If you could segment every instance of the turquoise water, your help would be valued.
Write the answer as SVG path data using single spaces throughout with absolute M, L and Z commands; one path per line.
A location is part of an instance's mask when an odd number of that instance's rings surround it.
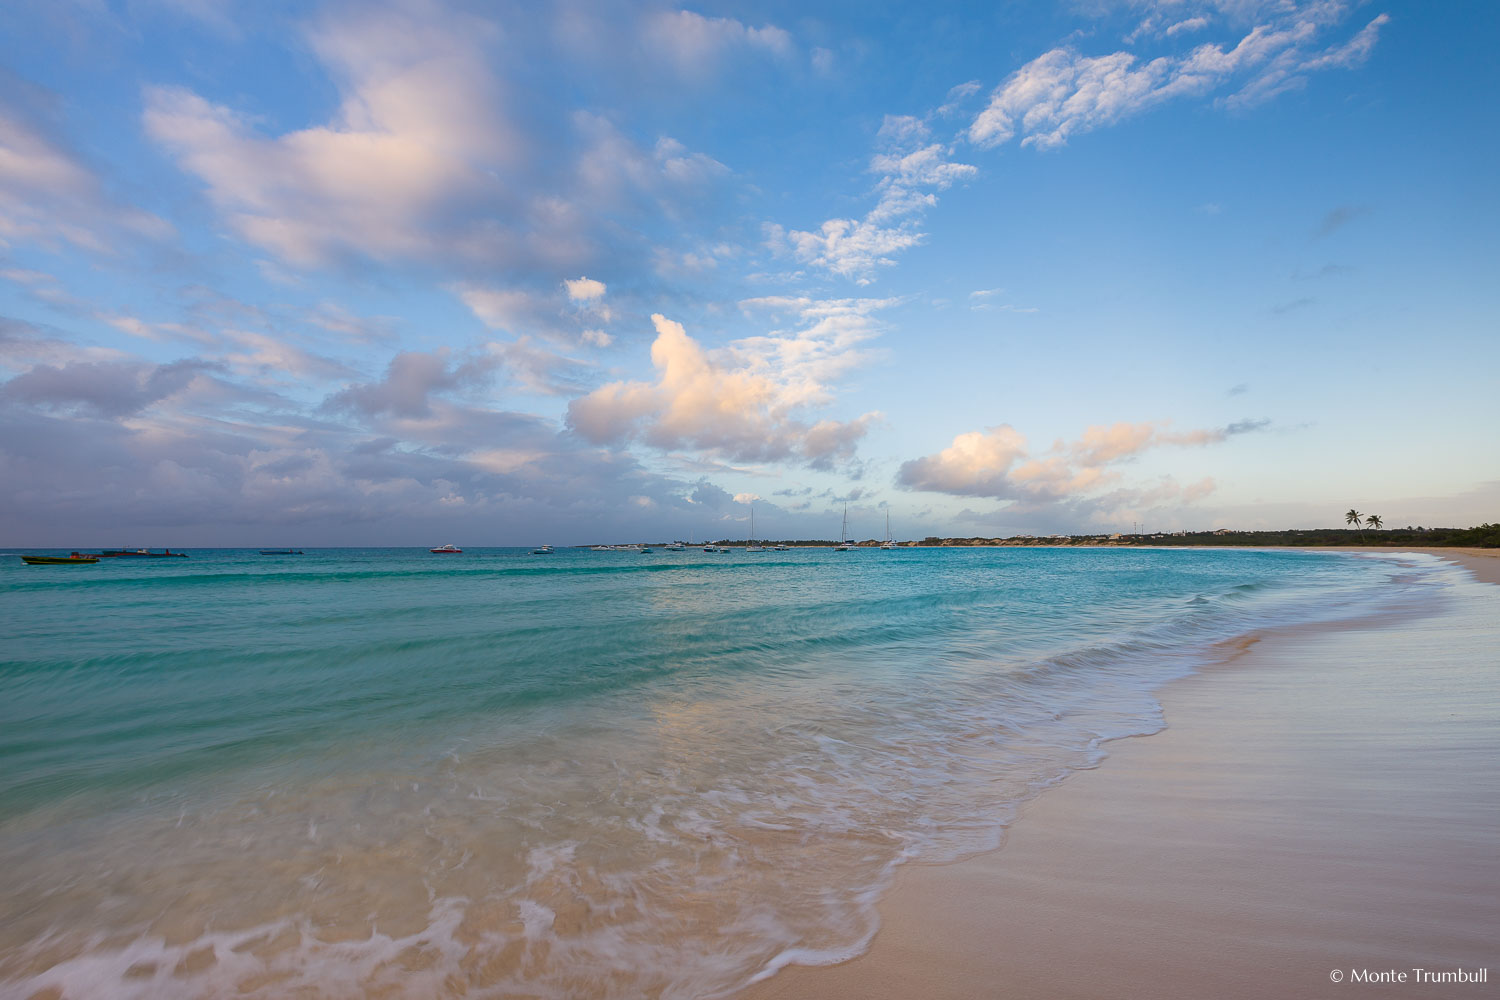
M 113 560 L 94 566 L 28 567 L 9 555 L 0 564 L 0 893 L 13 915 L 0 930 L 0 995 L 25 996 L 50 985 L 70 996 L 367 995 L 720 996 L 791 961 L 833 961 L 861 950 L 874 930 L 873 902 L 903 860 L 948 858 L 994 846 L 1017 803 L 1099 757 L 1101 741 L 1161 728 L 1154 688 L 1222 655 L 1220 644 L 1260 629 L 1416 610 L 1441 590 L 1435 565 L 1302 552 L 1193 550 L 929 549 L 744 553 L 473 550 L 453 557 L 406 549 L 344 549 L 271 557 L 244 550 L 193 550 L 189 559 Z

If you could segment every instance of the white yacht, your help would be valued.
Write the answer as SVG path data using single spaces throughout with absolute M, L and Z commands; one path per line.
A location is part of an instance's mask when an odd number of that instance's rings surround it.
M 841 539 L 839 544 L 834 547 L 834 551 L 839 552 L 844 552 L 849 551 L 852 547 L 848 539 L 847 522 L 847 503 L 846 503 L 841 530 Z

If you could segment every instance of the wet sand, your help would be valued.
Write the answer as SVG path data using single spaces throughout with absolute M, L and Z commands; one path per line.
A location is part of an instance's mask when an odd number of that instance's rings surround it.
M 1412 621 L 1273 635 L 1247 642 L 1231 661 L 1163 689 L 1168 730 L 1152 737 L 1116 742 L 1099 769 L 1078 773 L 1025 806 L 1000 850 L 946 866 L 907 865 L 880 906 L 882 925 L 869 953 L 837 967 L 792 967 L 740 995 L 753 1000 L 812 998 L 1165 998 L 1480 997 L 1500 995 L 1500 658 L 1496 643 L 1500 588 L 1470 582 L 1459 587 L 1445 615 Z M 1487 968 L 1487 984 L 1417 983 L 1413 971 Z M 1496 578 L 1500 558 L 1448 549 L 1433 551 Z M 1362 971 L 1406 973 L 1406 983 L 1349 982 Z

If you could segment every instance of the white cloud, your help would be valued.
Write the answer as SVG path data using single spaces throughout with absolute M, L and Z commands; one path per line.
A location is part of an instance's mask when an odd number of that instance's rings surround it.
M 979 81 L 973 80 L 951 87 L 947 94 L 944 103 L 935 111 L 935 115 L 943 117 L 956 113 L 962 104 L 983 88 Z
M 1382 13 L 1350 41 L 1314 54 L 1308 48 L 1343 13 L 1340 4 L 1315 3 L 1271 12 L 1273 21 L 1255 26 L 1228 51 L 1215 44 L 1202 44 L 1185 56 L 1163 56 L 1144 61 L 1125 51 L 1088 57 L 1070 48 L 1052 49 L 1015 72 L 994 91 L 986 108 L 973 120 L 966 133 L 970 141 L 982 146 L 998 146 L 1020 135 L 1022 144 L 1048 148 L 1064 145 L 1071 136 L 1111 124 L 1172 98 L 1207 94 L 1234 80 L 1240 88 L 1224 102 L 1231 107 L 1260 102 L 1303 82 L 1305 73 L 1331 68 L 1349 68 L 1362 62 L 1373 48 L 1380 26 L 1389 20 Z M 1200 17 L 1177 21 L 1163 31 L 1168 34 L 1202 29 L 1208 23 Z
M 1165 28 L 1163 34 L 1168 37 L 1176 36 L 1177 34 L 1195 32 L 1206 28 L 1210 22 L 1206 16 L 1195 16 L 1172 24 Z
M 539 395 L 554 396 L 574 396 L 586 390 L 594 370 L 591 364 L 548 349 L 535 343 L 532 338 L 523 336 L 510 343 L 493 342 L 485 346 L 489 353 L 502 362 L 511 383 L 524 391 Z
M 606 288 L 602 282 L 582 278 L 563 281 L 562 289 L 543 294 L 520 289 L 498 289 L 475 284 L 454 284 L 448 289 L 456 294 L 479 320 L 492 330 L 504 331 L 520 337 L 539 336 L 560 344 L 573 345 L 580 343 L 606 347 L 614 338 L 599 326 L 609 324 L 613 317 L 612 310 L 601 302 Z
M 706 17 L 691 11 L 661 11 L 644 22 L 644 35 L 647 43 L 680 71 L 693 75 L 703 74 L 716 67 L 725 55 L 736 49 L 762 52 L 778 56 L 789 55 L 793 48 L 791 36 L 784 30 L 773 25 L 755 28 L 734 19 Z
M 470 284 L 459 284 L 451 288 L 482 323 L 493 329 L 521 333 L 533 330 L 541 321 L 547 310 L 544 302 L 530 292 L 513 289 L 496 289 Z
M 977 167 L 951 160 L 952 147 L 927 141 L 931 130 L 923 120 L 910 116 L 885 116 L 877 137 L 880 148 L 870 161 L 869 170 L 880 177 L 875 187 L 876 204 L 862 219 L 840 218 L 827 219 L 817 230 L 785 230 L 779 226 L 770 227 L 772 249 L 791 253 L 796 259 L 865 285 L 871 283 L 876 269 L 894 264 L 896 254 L 922 243 L 926 235 L 916 230 L 915 218 L 937 203 L 936 193 L 977 174 Z
M 662 136 L 648 151 L 622 133 L 607 117 L 579 110 L 571 116 L 584 147 L 578 158 L 575 170 L 578 194 L 595 204 L 613 204 L 633 197 L 644 198 L 653 212 L 676 213 L 676 199 L 703 194 L 713 182 L 730 173 L 725 165 L 704 154 L 692 152 L 675 139 Z
M 565 279 L 563 283 L 566 289 L 569 299 L 575 302 L 588 302 L 600 299 L 606 294 L 606 285 L 602 282 L 585 277 L 574 279 Z
M 908 226 L 881 226 L 872 220 L 827 219 L 817 231 L 792 231 L 782 234 L 784 242 L 772 244 L 787 246 L 797 259 L 853 280 L 862 285 L 871 283 L 874 271 L 879 267 L 894 265 L 894 254 L 922 243 L 926 236 Z
M 39 112 L 55 103 L 50 94 L 0 74 L 0 178 L 0 244 L 32 241 L 51 248 L 63 243 L 100 253 L 114 253 L 119 238 L 160 240 L 173 234 L 172 226 L 152 214 L 116 203 L 106 192 L 98 176 L 51 133 Z

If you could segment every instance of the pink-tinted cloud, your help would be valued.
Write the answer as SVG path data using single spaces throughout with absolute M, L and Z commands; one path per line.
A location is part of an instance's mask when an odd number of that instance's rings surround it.
M 691 449 L 743 461 L 801 460 L 820 468 L 851 458 L 857 444 L 878 415 L 872 413 L 848 422 L 822 420 L 810 425 L 799 415 L 819 394 L 818 387 L 788 376 L 787 368 L 759 364 L 727 364 L 713 357 L 677 323 L 658 314 L 652 317 L 657 335 L 650 352 L 657 380 L 609 383 L 569 404 L 568 424 L 585 439 L 598 443 L 622 443 L 636 439 L 661 450 Z
M 1046 453 L 1034 456 L 1024 436 L 1008 423 L 956 436 L 950 446 L 937 453 L 903 463 L 896 481 L 909 489 L 1008 500 L 1083 499 L 1118 481 L 1121 474 L 1115 466 L 1150 449 L 1166 446 L 1195 447 L 1222 442 L 1234 435 L 1262 429 L 1268 421 L 1243 420 L 1223 428 L 1177 432 L 1169 430 L 1167 421 L 1088 426 L 1076 442 L 1059 441 Z

